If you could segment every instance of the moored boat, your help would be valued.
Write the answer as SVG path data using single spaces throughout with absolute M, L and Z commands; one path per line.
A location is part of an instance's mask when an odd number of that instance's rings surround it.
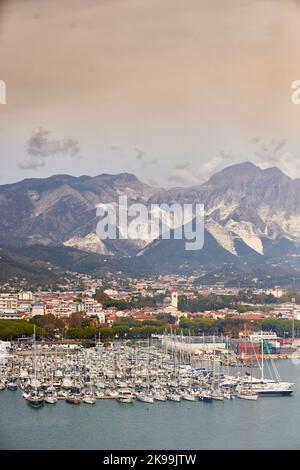
M 121 402 L 119 403 L 124 403 L 129 404 L 133 402 L 133 396 L 131 390 L 127 390 L 125 389 L 120 391 L 117 397 L 117 401 Z
M 153 396 L 146 394 L 140 393 L 139 395 L 138 393 L 136 397 L 139 401 L 147 403 L 152 403 L 150 404 L 154 403 L 154 399 Z
M 93 405 L 96 403 L 96 397 L 92 394 L 87 394 L 82 397 L 82 402 L 86 404 Z
M 78 405 L 81 403 L 81 400 L 80 396 L 73 394 L 68 394 L 65 400 L 66 402 L 66 403 Z
M 15 382 L 9 382 L 7 385 L 7 389 L 11 391 L 16 391 L 18 388 L 18 384 Z
M 26 398 L 28 405 L 34 408 L 39 408 L 43 406 L 45 401 L 44 398 L 44 396 L 39 394 L 35 391 L 28 394 L 28 395 Z
M 171 394 L 167 395 L 167 399 L 171 401 L 178 402 L 182 401 L 181 400 L 181 396 L 177 394 L 173 393 L 169 393 Z

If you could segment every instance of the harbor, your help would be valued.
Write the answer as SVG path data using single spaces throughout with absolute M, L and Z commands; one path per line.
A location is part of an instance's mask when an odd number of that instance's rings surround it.
M 215 347 L 200 356 L 181 349 L 181 338 L 153 338 L 146 341 L 118 341 L 105 344 L 98 340 L 95 346 L 86 348 L 78 344 L 42 344 L 33 337 L 29 342 L 11 344 L 2 342 L 0 362 L 0 412 L 1 418 L 0 449 L 152 449 L 233 449 L 252 448 L 261 449 L 300 448 L 298 436 L 291 424 L 300 422 L 300 381 L 297 361 L 268 359 L 259 357 L 256 364 L 252 360 L 240 362 L 234 353 L 221 352 Z M 279 425 L 282 432 L 275 432 Z
M 277 364 L 280 375 L 289 381 L 295 383 L 295 390 L 292 396 L 263 397 L 254 402 L 239 399 L 209 402 L 200 401 L 190 402 L 182 400 L 180 404 L 169 401 L 157 402 L 153 405 L 143 403 L 137 400 L 131 405 L 122 404 L 114 400 L 97 400 L 97 405 L 89 406 L 83 403 L 79 406 L 66 404 L 63 400 L 58 400 L 54 406 L 46 405 L 39 409 L 34 409 L 25 403 L 20 390 L 14 392 L 7 390 L 0 391 L 0 414 L 1 418 L 0 441 L 0 449 L 134 449 L 293 449 L 299 449 L 300 396 L 298 392 L 300 388 L 299 367 L 286 360 L 280 360 Z
M 262 341 L 261 354 L 250 361 L 238 359 L 234 352 L 224 349 L 220 338 L 204 337 L 202 355 L 192 353 L 191 343 L 183 342 L 181 338 L 170 335 L 137 342 L 122 341 L 103 344 L 99 340 L 95 347 L 88 348 L 78 345 L 66 346 L 36 344 L 35 335 L 31 342 L 24 345 L 12 345 L 3 351 L 0 369 L 0 389 L 14 392 L 19 390 L 25 402 L 33 408 L 39 408 L 45 405 L 54 405 L 59 401 L 74 405 L 96 405 L 97 401 L 111 399 L 123 404 L 131 404 L 136 401 L 151 404 L 168 401 L 178 403 L 184 401 L 192 402 L 199 401 L 211 402 L 238 399 L 255 401 L 266 396 L 291 396 L 295 390 L 295 383 L 281 379 L 274 359 L 265 359 L 263 354 L 264 346 Z

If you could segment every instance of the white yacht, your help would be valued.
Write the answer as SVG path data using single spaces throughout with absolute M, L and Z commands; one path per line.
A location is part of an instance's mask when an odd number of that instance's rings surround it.
M 182 401 L 181 400 L 181 396 L 177 394 L 173 393 L 169 393 L 171 394 L 167 395 L 167 399 L 171 401 L 178 402 Z
M 270 396 L 279 395 L 285 395 L 287 396 L 292 394 L 294 390 L 294 384 L 287 382 L 264 381 L 259 382 L 261 383 L 257 383 L 253 384 L 253 390 L 259 395 L 272 395 Z
M 125 389 L 120 391 L 117 397 L 117 401 L 121 402 L 122 403 L 132 403 L 133 401 L 133 396 L 131 390 L 127 389 Z
M 82 401 L 82 402 L 86 404 L 93 405 L 96 403 L 96 397 L 92 394 L 88 394 L 87 392 L 87 394 L 83 396 Z
M 187 392 L 182 394 L 182 399 L 188 401 L 196 401 L 195 395 L 191 393 Z
M 165 402 L 167 399 L 165 394 L 161 392 L 156 392 L 154 395 L 154 399 L 157 401 Z
M 246 400 L 250 400 L 254 401 L 258 399 L 258 395 L 251 386 L 239 385 L 236 390 L 236 397 L 242 399 Z
M 150 404 L 154 403 L 154 399 L 153 396 L 149 395 L 150 394 L 139 393 L 136 397 L 139 401 L 147 403 L 152 403 Z

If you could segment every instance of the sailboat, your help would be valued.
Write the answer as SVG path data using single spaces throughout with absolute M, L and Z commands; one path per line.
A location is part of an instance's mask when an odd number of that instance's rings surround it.
M 140 402 L 150 403 L 154 403 L 154 398 L 150 395 L 142 392 L 136 395 L 137 400 L 142 401 Z
M 147 360 L 147 384 L 146 391 L 138 393 L 136 396 L 137 400 L 150 404 L 153 404 L 154 402 L 154 398 L 150 393 L 150 336 L 149 338 L 148 347 L 149 347 L 148 351 Z
M 82 401 L 82 402 L 86 404 L 93 405 L 96 403 L 96 397 L 91 393 L 87 393 L 83 396 Z
M 282 382 L 277 369 L 272 359 L 271 358 L 271 362 L 276 380 L 270 379 L 266 379 L 264 376 L 264 341 L 263 332 L 261 332 L 261 363 L 260 367 L 261 373 L 261 378 L 259 379 L 251 376 L 251 382 L 253 390 L 256 394 L 264 396 L 277 396 L 275 395 L 286 396 L 293 394 L 295 384 L 287 382 Z M 243 383 L 249 383 L 244 377 Z
M 96 404 L 96 398 L 93 392 L 91 379 L 89 382 L 89 391 L 86 392 L 82 398 L 82 402 L 89 405 L 93 405 Z M 85 367 L 86 365 L 86 351 L 85 353 Z
M 43 406 L 44 404 L 44 396 L 39 394 L 38 392 L 37 385 L 37 373 L 36 352 L 36 339 L 35 324 L 34 327 L 33 345 L 34 355 L 34 386 L 29 393 L 26 398 L 28 405 L 34 408 L 39 408 Z
M 154 393 L 154 400 L 164 402 L 167 400 L 166 395 L 163 391 L 159 391 L 159 390 Z
M 199 394 L 198 399 L 206 402 L 212 402 L 212 391 L 210 390 L 204 390 Z
M 250 400 L 256 400 L 258 399 L 258 395 L 254 389 L 249 385 L 244 385 L 238 385 L 236 389 L 236 397 L 241 399 Z
M 57 394 L 55 388 L 52 386 L 46 389 L 45 399 L 45 403 L 50 404 L 55 404 L 57 401 Z

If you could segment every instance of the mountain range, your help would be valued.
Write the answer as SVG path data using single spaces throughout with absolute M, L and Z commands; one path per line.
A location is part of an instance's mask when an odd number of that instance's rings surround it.
M 27 179 L 17 183 L 0 186 L 0 246 L 9 257 L 20 256 L 36 260 L 35 252 L 44 262 L 51 262 L 55 266 L 62 266 L 63 260 L 73 258 L 90 260 L 92 272 L 105 262 L 113 270 L 123 266 L 124 270 L 137 267 L 137 272 L 149 273 L 180 272 L 208 275 L 229 270 L 247 272 L 254 276 L 257 270 L 267 266 L 274 272 L 279 265 L 283 271 L 298 273 L 300 254 L 300 180 L 290 178 L 277 168 L 261 169 L 248 161 L 228 167 L 215 174 L 204 184 L 187 188 L 154 188 L 138 180 L 134 175 L 126 173 L 115 175 L 103 174 L 95 177 L 58 175 L 43 179 Z M 185 240 L 164 240 L 159 236 L 141 240 L 99 240 L 96 234 L 96 227 L 99 220 L 95 210 L 99 205 L 118 204 L 119 196 L 128 196 L 128 203 L 143 203 L 151 210 L 154 204 L 203 203 L 205 211 L 205 240 L 203 249 L 198 252 L 185 250 Z M 70 261 L 67 269 L 81 271 L 80 263 L 75 268 Z M 85 272 L 89 272 L 89 263 L 83 263 Z M 53 255 L 59 251 L 60 256 Z

